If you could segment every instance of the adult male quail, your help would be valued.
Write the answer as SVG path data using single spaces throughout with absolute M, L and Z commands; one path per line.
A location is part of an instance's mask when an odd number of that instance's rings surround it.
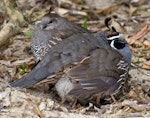
M 56 44 L 60 41 L 67 38 L 68 37 L 75 34 L 89 32 L 88 30 L 75 23 L 68 20 L 62 17 L 57 14 L 53 13 L 49 13 L 45 15 L 41 20 L 35 27 L 34 32 L 31 39 L 31 49 L 35 58 L 36 62 L 37 62 L 45 55 L 49 48 Z
M 101 48 L 95 49 L 90 55 L 85 58 L 79 63 L 74 67 L 65 73 L 58 81 L 55 86 L 57 91 L 63 102 L 66 101 L 71 101 L 73 102 L 77 100 L 87 102 L 91 102 L 97 105 L 100 101 L 100 98 L 110 97 L 111 96 L 112 97 L 118 93 L 119 93 L 124 84 L 127 82 L 128 76 L 128 72 L 130 67 L 131 61 L 131 57 L 132 55 L 128 45 L 124 38 L 122 34 L 120 34 L 107 38 L 108 42 L 110 45 L 110 47 L 108 46 Z M 102 35 L 100 34 L 95 34 L 98 35 Z
M 126 42 L 122 40 L 119 36 L 118 38 L 107 37 L 104 32 L 96 34 L 88 33 L 82 33 L 73 35 L 51 47 L 40 62 L 36 66 L 32 71 L 22 78 L 11 83 L 12 86 L 16 86 L 24 88 L 24 87 L 28 87 L 40 81 L 49 76 L 51 76 L 50 81 L 55 79 L 56 85 L 56 89 L 63 101 L 70 101 L 83 100 L 85 99 L 89 101 L 96 101 L 96 103 L 99 103 L 99 99 L 103 96 L 113 95 L 113 94 L 117 93 L 126 81 L 127 80 L 128 72 L 130 66 L 131 58 L 131 52 Z M 61 74 L 61 79 L 57 80 L 53 77 L 57 74 Z M 119 46 L 121 43 L 121 47 Z

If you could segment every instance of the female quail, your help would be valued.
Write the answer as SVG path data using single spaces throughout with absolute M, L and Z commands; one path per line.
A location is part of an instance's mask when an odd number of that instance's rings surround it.
M 60 41 L 75 34 L 87 32 L 89 32 L 88 30 L 75 23 L 65 19 L 57 14 L 51 13 L 49 13 L 44 16 L 38 24 L 36 24 L 33 35 L 32 34 L 31 41 L 31 49 L 35 58 L 36 62 L 40 61 L 44 55 L 45 55 L 49 48 L 56 44 Z

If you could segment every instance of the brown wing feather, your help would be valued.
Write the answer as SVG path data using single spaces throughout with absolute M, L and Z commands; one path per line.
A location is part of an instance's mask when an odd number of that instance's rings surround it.
M 125 73 L 124 72 L 123 70 L 118 70 L 118 66 L 117 65 L 122 58 L 122 56 L 117 52 L 113 49 L 109 49 L 107 50 L 105 49 L 96 49 L 98 50 L 94 50 L 91 55 L 87 58 L 84 59 L 80 64 L 73 68 L 67 73 L 72 82 L 74 83 L 75 87 L 68 93 L 71 95 L 79 95 L 88 94 L 86 93 L 91 94 L 96 93 L 109 91 L 109 88 L 117 83 L 118 80 L 121 74 Z M 120 86 L 118 85 L 114 86 L 116 87 Z M 108 50 L 110 51 L 108 53 Z

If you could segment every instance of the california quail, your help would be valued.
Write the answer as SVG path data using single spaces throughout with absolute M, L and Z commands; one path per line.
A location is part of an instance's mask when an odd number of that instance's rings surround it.
M 81 33 L 73 35 L 51 47 L 40 62 L 36 66 L 32 71 L 22 78 L 11 83 L 12 86 L 16 86 L 24 88 L 24 87 L 28 87 L 40 81 L 49 76 L 51 76 L 50 80 L 53 80 L 55 75 L 61 73 L 61 79 L 57 81 L 55 78 L 56 88 L 63 101 L 71 101 L 82 100 L 86 99 L 89 101 L 96 101 L 96 103 L 99 103 L 99 99 L 103 96 L 112 95 L 118 92 L 126 81 L 127 80 L 128 72 L 130 66 L 131 60 L 131 52 L 126 42 L 122 38 L 118 37 L 113 38 L 111 37 L 107 37 L 105 33 L 103 32 L 95 34 L 89 33 Z
M 73 22 L 69 21 L 62 17 L 57 14 L 51 13 L 48 14 L 47 13 L 35 27 L 33 35 L 31 39 L 31 48 L 36 61 L 37 62 L 44 56 L 50 47 L 56 44 L 60 41 L 67 38 L 68 37 L 74 34 L 80 33 L 89 32 L 88 30 Z
M 58 93 L 61 97 L 63 102 L 66 101 L 71 101 L 73 102 L 77 100 L 82 101 L 91 102 L 95 104 L 95 105 L 99 104 L 101 98 L 109 97 L 118 94 L 126 82 L 128 78 L 128 72 L 130 67 L 131 61 L 131 52 L 127 43 L 121 34 L 118 34 L 120 35 L 110 37 L 108 38 L 107 39 L 111 47 L 100 48 L 93 50 L 91 54 L 85 58 L 79 63 L 74 67 L 65 73 L 58 81 L 55 86 Z M 98 35 L 100 34 L 95 34 Z

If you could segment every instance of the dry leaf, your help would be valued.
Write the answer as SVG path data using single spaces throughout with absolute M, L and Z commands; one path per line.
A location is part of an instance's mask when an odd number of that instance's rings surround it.
M 145 40 L 143 43 L 146 47 L 150 48 L 150 40 Z
M 150 70 L 150 61 L 146 61 L 144 62 L 143 63 L 142 68 L 145 69 L 146 69 Z
M 97 9 L 96 12 L 98 14 L 102 14 L 107 15 L 113 12 L 118 9 L 118 6 L 116 5 L 112 6 L 108 7 L 110 8 L 102 9 Z
M 112 26 L 119 32 L 124 33 L 125 31 L 123 27 L 122 27 L 120 23 L 119 23 L 114 19 L 112 19 L 111 23 L 111 27 Z
M 85 0 L 86 4 L 91 7 L 94 8 L 99 9 L 103 9 L 101 10 L 106 9 L 110 7 L 115 4 L 114 1 L 115 0 Z
M 126 31 L 124 29 L 119 22 L 117 22 L 114 18 L 110 17 L 109 17 L 105 19 L 105 24 L 108 28 L 109 26 L 109 29 L 114 30 L 111 28 L 115 28 L 113 29 L 117 31 L 117 32 L 124 33 Z
M 130 6 L 128 11 L 130 16 L 131 16 L 137 11 L 137 7 L 135 7 L 131 5 Z
M 126 39 L 129 44 L 132 44 L 136 42 L 136 40 L 137 40 L 144 36 L 148 31 L 148 25 L 146 25 L 140 30 L 142 31 L 140 31 L 135 35 L 131 37 Z

